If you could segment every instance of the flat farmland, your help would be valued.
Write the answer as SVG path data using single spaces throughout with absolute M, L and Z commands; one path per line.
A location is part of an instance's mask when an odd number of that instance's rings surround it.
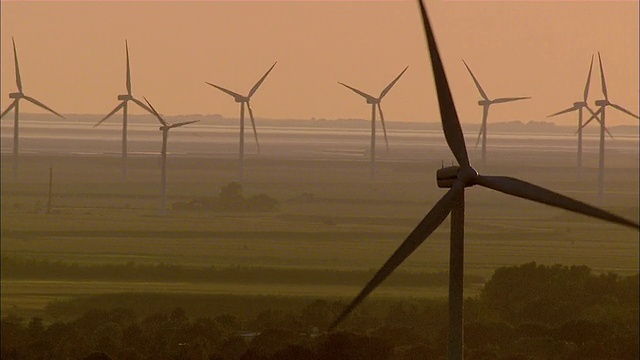
M 67 152 L 74 140 L 79 147 L 86 140 L 53 136 L 42 142 L 43 152 L 27 142 L 17 175 L 12 172 L 10 146 L 3 126 L 2 183 L 2 256 L 90 266 L 137 264 L 167 264 L 189 268 L 229 268 L 284 269 L 294 277 L 311 269 L 344 272 L 377 270 L 444 193 L 435 183 L 435 170 L 453 161 L 443 142 L 428 134 L 406 135 L 387 154 L 382 147 L 375 180 L 369 180 L 369 161 L 363 156 L 367 133 L 355 132 L 348 137 L 330 132 L 305 148 L 298 135 L 287 132 L 267 132 L 261 143 L 264 152 L 259 155 L 248 149 L 243 190 L 245 197 L 264 193 L 278 201 L 278 211 L 248 213 L 170 209 L 173 204 L 217 196 L 221 188 L 237 178 L 236 144 L 230 141 L 208 143 L 201 138 L 190 144 L 179 137 L 168 163 L 168 215 L 160 216 L 160 180 L 158 156 L 144 152 L 147 139 L 132 139 L 133 152 L 128 159 L 126 181 L 123 177 L 115 133 L 99 146 L 115 145 L 110 151 Z M 638 236 L 637 231 L 475 187 L 466 191 L 465 258 L 467 274 L 486 279 L 499 267 L 534 261 L 541 264 L 585 265 L 597 272 L 638 273 Z M 274 295 L 348 299 L 357 293 L 362 285 L 327 284 L 308 279 L 308 283 L 246 283 L 103 281 L 16 279 L 2 273 L 2 310 L 23 314 L 40 313 L 48 302 L 83 295 L 123 292 L 258 295 Z M 508 136 L 498 138 L 485 167 L 478 167 L 479 173 L 517 177 L 589 203 L 596 203 L 597 155 L 593 147 L 586 146 L 585 167 L 579 174 L 575 167 L 575 155 L 568 139 L 545 147 L 545 139 Z M 638 219 L 638 137 L 624 140 L 608 152 L 604 208 L 630 219 Z M 438 273 L 447 271 L 449 226 L 447 221 L 398 269 L 409 273 Z M 384 285 L 373 294 L 380 297 L 446 297 L 446 286 L 411 286 Z M 52 212 L 47 213 L 49 167 L 53 168 Z M 466 293 L 469 297 L 478 293 L 479 283 L 470 283 Z M 470 155 L 477 162 L 478 149 L 469 147 Z M 323 138 L 333 148 L 320 151 Z M 221 153 L 205 154 L 208 145 Z

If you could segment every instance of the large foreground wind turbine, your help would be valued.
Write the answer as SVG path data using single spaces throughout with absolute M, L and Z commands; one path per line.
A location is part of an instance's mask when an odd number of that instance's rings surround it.
M 486 163 L 486 150 L 487 128 L 487 122 L 488 114 L 490 106 L 494 104 L 510 102 L 527 99 L 530 99 L 530 97 L 517 97 L 503 98 L 489 99 L 489 98 L 470 69 L 468 65 L 463 61 L 463 62 L 470 74 L 482 98 L 482 99 L 478 101 L 478 105 L 482 106 L 483 110 L 482 121 L 481 126 L 476 143 L 476 147 L 480 141 L 482 136 L 481 160 L 483 165 Z
M 582 142 L 583 114 L 583 109 L 587 109 L 593 116 L 595 114 L 593 110 L 588 106 L 587 100 L 588 96 L 591 77 L 593 64 L 593 56 L 592 54 L 590 66 L 584 90 L 583 95 L 583 101 L 574 102 L 572 107 L 563 110 L 548 116 L 549 117 L 554 117 L 563 114 L 575 111 L 579 112 L 578 113 L 578 130 L 577 132 L 578 136 L 577 159 L 577 166 L 580 171 L 582 164 Z
M 163 138 L 161 154 L 161 194 L 162 198 L 161 209 L 162 216 L 166 216 L 166 185 L 167 181 L 166 170 L 167 145 L 168 137 L 168 133 L 170 129 L 183 126 L 189 124 L 194 123 L 200 120 L 195 120 L 183 122 L 172 124 L 167 123 L 153 107 L 145 97 L 144 100 L 148 105 L 151 111 L 157 118 L 161 125 L 159 129 L 162 133 Z
M 448 83 L 423 1 L 419 0 L 438 97 L 438 101 L 445 138 L 459 165 L 443 168 L 437 171 L 438 186 L 450 190 L 441 198 L 364 288 L 332 324 L 330 329 L 334 329 L 349 314 L 420 245 L 445 219 L 451 213 L 449 308 L 449 359 L 463 359 L 463 277 L 465 188 L 478 185 L 510 195 L 598 218 L 637 229 L 640 229 L 637 223 L 546 189 L 515 178 L 499 176 L 481 176 L 470 164 L 462 131 Z
M 241 95 L 237 93 L 209 82 L 204 82 L 207 84 L 218 89 L 234 98 L 236 103 L 240 103 L 240 129 L 239 152 L 239 178 L 242 182 L 244 175 L 244 109 L 246 104 L 250 117 L 254 133 L 258 153 L 260 153 L 260 148 L 252 109 L 250 105 L 250 99 L 255 93 L 278 62 L 275 62 L 269 69 L 254 85 L 246 96 Z
M 583 126 L 585 126 L 594 119 L 599 119 L 600 125 L 599 161 L 598 182 L 598 200 L 600 204 L 602 204 L 604 195 L 604 177 L 605 133 L 606 129 L 605 118 L 605 110 L 608 105 L 620 111 L 637 119 L 640 119 L 639 117 L 628 110 L 620 106 L 609 101 L 606 85 L 605 77 L 602 64 L 600 52 L 598 52 L 598 57 L 600 70 L 602 91 L 604 99 L 595 101 L 595 105 L 599 107 L 599 108 Z
M 126 88 L 127 92 L 126 94 L 118 95 L 118 100 L 121 101 L 115 108 L 97 123 L 93 126 L 96 127 L 113 115 L 121 109 L 123 110 L 122 140 L 122 159 L 123 175 L 126 181 L 126 169 L 127 147 L 128 102 L 132 101 L 145 110 L 150 113 L 153 114 L 150 108 L 145 104 L 133 97 L 132 92 L 130 67 L 130 63 L 128 45 L 127 41 L 125 41 L 126 55 Z
M 357 94 L 364 97 L 367 103 L 372 105 L 371 116 L 371 139 L 370 150 L 371 172 L 371 179 L 374 179 L 375 175 L 375 163 L 376 153 L 375 149 L 376 139 L 375 123 L 376 117 L 376 106 L 380 115 L 385 141 L 387 152 L 389 151 L 388 141 L 384 117 L 380 104 L 382 99 L 391 89 L 409 67 L 407 66 L 396 78 L 383 89 L 377 98 L 341 82 L 339 84 L 343 85 Z
M 16 83 L 18 92 L 10 93 L 9 96 L 14 101 L 0 114 L 0 119 L 6 115 L 10 111 L 14 108 L 14 129 L 13 152 L 13 168 L 14 174 L 17 174 L 19 151 L 19 103 L 21 99 L 28 101 L 62 118 L 65 117 L 37 100 L 24 94 L 19 67 L 18 58 L 14 39 L 12 38 L 14 56 Z

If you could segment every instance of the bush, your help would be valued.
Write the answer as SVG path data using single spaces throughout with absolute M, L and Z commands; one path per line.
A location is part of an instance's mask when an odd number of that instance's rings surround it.
M 263 194 L 254 195 L 248 198 L 243 195 L 242 186 L 236 182 L 232 182 L 222 188 L 217 197 L 204 197 L 191 199 L 187 202 L 177 202 L 172 204 L 173 210 L 231 212 L 268 212 L 277 211 L 279 204 L 277 200 L 267 195 Z

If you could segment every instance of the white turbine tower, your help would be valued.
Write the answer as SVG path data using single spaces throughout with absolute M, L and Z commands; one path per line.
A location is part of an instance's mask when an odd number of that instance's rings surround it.
M 244 176 L 244 110 L 246 105 L 249 113 L 252 125 L 256 143 L 258 154 L 260 153 L 260 148 L 252 109 L 250 103 L 251 98 L 261 85 L 277 63 L 276 61 L 263 76 L 259 79 L 246 96 L 237 93 L 230 90 L 208 82 L 205 83 L 220 90 L 221 91 L 233 97 L 236 103 L 240 103 L 240 128 L 239 151 L 239 180 L 243 182 Z
M 172 124 L 167 123 L 153 107 L 145 97 L 144 100 L 148 105 L 152 112 L 161 124 L 159 130 L 162 131 L 161 167 L 161 212 L 162 216 L 166 216 L 166 198 L 167 192 L 166 187 L 167 183 L 166 166 L 167 150 L 168 134 L 171 129 L 194 123 L 200 120 L 196 120 L 183 122 Z
M 595 101 L 595 105 L 599 107 L 599 108 L 583 126 L 584 127 L 593 120 L 595 119 L 600 122 L 599 153 L 598 185 L 598 201 L 601 205 L 604 200 L 604 178 L 605 156 L 605 132 L 608 132 L 605 121 L 605 109 L 609 106 L 637 119 L 640 119 L 639 117 L 628 110 L 620 106 L 609 101 L 605 77 L 600 54 L 598 51 L 598 56 L 601 79 L 602 92 L 604 96 L 604 99 L 598 100 Z
M 127 168 L 126 166 L 127 154 L 127 138 L 128 116 L 128 102 L 132 101 L 146 111 L 153 114 L 152 110 L 148 106 L 132 96 L 132 91 L 131 76 L 128 44 L 125 40 L 126 56 L 126 87 L 127 93 L 125 94 L 118 95 L 118 100 L 121 101 L 115 108 L 98 122 L 93 127 L 97 127 L 121 109 L 123 111 L 122 134 L 122 167 L 123 177 L 126 181 Z
M 479 83 L 467 64 L 463 61 L 463 62 L 470 74 L 482 98 L 482 99 L 478 101 L 478 105 L 483 107 L 483 113 L 481 126 L 476 144 L 476 147 L 480 141 L 482 136 L 481 160 L 483 165 L 487 164 L 486 163 L 486 152 L 487 130 L 487 121 L 489 109 L 491 105 L 496 104 L 517 101 L 526 99 L 530 99 L 530 97 L 522 97 L 500 98 L 490 99 Z
M 578 128 L 577 132 L 578 137 L 577 154 L 577 165 L 579 172 L 582 167 L 582 152 L 583 132 L 582 130 L 584 125 L 583 122 L 583 108 L 590 112 L 592 116 L 596 113 L 589 107 L 587 101 L 592 71 L 593 63 L 593 55 L 591 56 L 591 62 L 585 86 L 582 101 L 574 102 L 572 107 L 563 110 L 548 116 L 549 117 L 554 117 L 559 115 L 576 111 L 578 112 Z
M 405 72 L 408 68 L 408 65 L 396 78 L 383 89 L 378 97 L 375 97 L 355 88 L 340 82 L 339 83 L 361 96 L 366 100 L 367 104 L 371 104 L 371 128 L 370 151 L 370 177 L 373 181 L 375 177 L 376 143 L 376 109 L 380 115 L 387 152 L 389 151 L 389 148 L 385 121 L 381 106 L 381 101 Z
M 17 175 L 18 168 L 19 154 L 19 102 L 23 99 L 56 115 L 62 118 L 65 117 L 34 98 L 27 95 L 23 92 L 23 87 L 20 73 L 17 53 L 14 39 L 12 39 L 15 67 L 16 85 L 19 92 L 10 93 L 9 96 L 14 101 L 0 114 L 0 119 L 6 115 L 9 111 L 14 110 L 14 125 L 13 148 L 13 167 L 14 175 Z

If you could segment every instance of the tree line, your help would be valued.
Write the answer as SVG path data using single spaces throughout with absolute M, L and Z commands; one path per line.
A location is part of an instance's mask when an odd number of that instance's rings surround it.
M 447 320 L 446 302 L 399 300 L 385 306 L 365 306 L 353 313 L 337 332 L 324 332 L 330 322 L 345 307 L 345 302 L 317 299 L 300 308 L 267 308 L 247 318 L 225 313 L 214 316 L 189 316 L 188 306 L 141 315 L 130 309 L 116 306 L 88 310 L 76 318 L 44 324 L 41 318 L 33 318 L 28 321 L 12 316 L 5 316 L 1 323 L 2 359 L 247 359 L 442 359 L 446 357 Z M 465 300 L 465 357 L 472 359 L 638 359 L 638 275 L 593 274 L 589 268 L 582 266 L 547 266 L 530 263 L 524 265 L 497 269 L 478 296 Z

